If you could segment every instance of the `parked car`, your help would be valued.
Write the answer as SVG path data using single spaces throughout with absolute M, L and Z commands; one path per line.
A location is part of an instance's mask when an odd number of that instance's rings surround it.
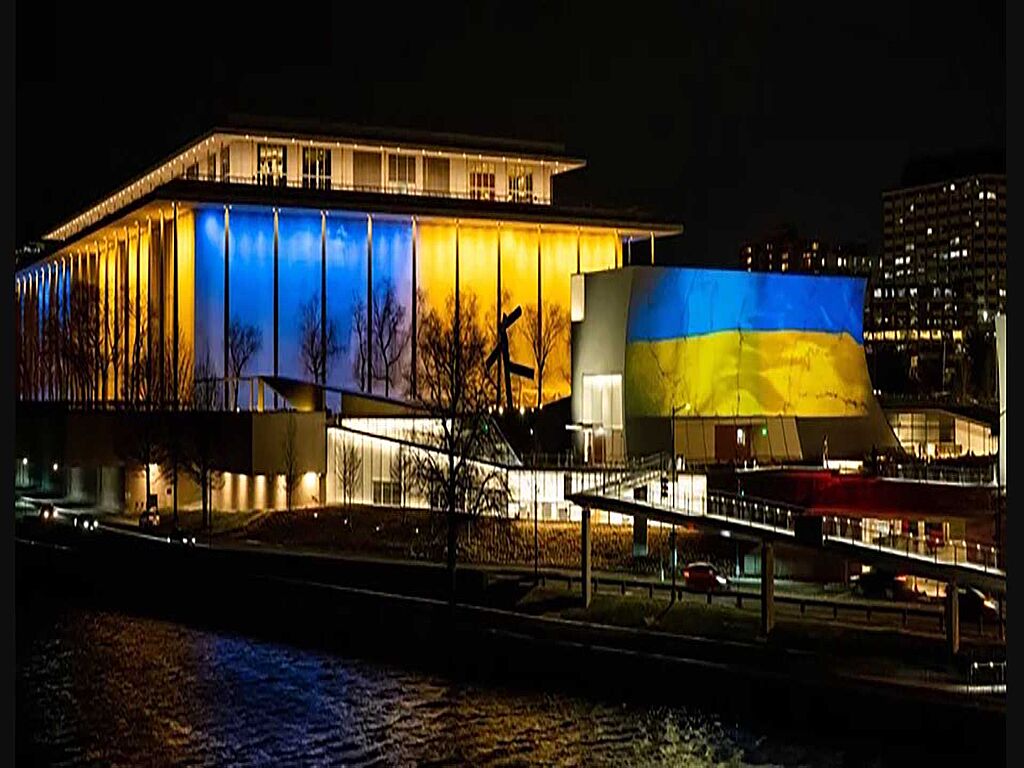
M 706 562 L 694 562 L 684 567 L 683 574 L 683 583 L 686 588 L 707 592 L 720 590 L 728 587 L 728 579 L 720 573 L 714 565 Z
M 923 594 L 913 589 L 907 576 L 889 571 L 873 569 L 873 570 L 851 577 L 854 592 L 866 598 L 911 601 L 922 601 L 926 599 Z
M 160 524 L 160 515 L 156 509 L 151 508 L 143 512 L 139 519 L 139 523 L 140 529 L 147 530 L 151 530 L 157 528 Z
M 980 620 L 987 622 L 998 622 L 999 617 L 998 602 L 974 587 L 960 587 L 958 591 L 959 599 L 959 614 L 962 622 L 976 622 Z
M 92 514 L 85 513 L 87 514 L 74 515 L 74 526 L 80 530 L 87 532 L 96 531 L 98 527 L 98 522 Z

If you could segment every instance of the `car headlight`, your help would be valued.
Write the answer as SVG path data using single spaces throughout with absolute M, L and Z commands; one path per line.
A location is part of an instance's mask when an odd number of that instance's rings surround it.
M 194 545 L 195 545 L 196 541 L 196 539 L 197 538 L 193 537 L 191 539 L 191 544 Z
M 994 611 L 998 609 L 998 606 L 996 602 L 990 599 L 984 600 L 984 606 L 989 609 Z
M 716 578 L 717 582 L 721 585 L 725 585 L 727 583 L 727 579 L 721 576 L 717 576 Z

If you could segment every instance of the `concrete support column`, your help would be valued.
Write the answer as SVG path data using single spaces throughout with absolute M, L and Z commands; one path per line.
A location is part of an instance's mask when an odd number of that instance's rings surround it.
M 648 553 L 648 521 L 646 517 L 642 515 L 633 515 L 633 557 L 646 557 Z
M 373 390 L 372 354 L 373 350 L 373 244 L 372 217 L 368 215 L 366 232 L 367 254 L 366 314 L 365 364 L 364 377 L 364 391 L 371 394 Z
M 68 488 L 67 495 L 70 500 L 82 502 L 95 502 L 96 496 L 96 486 L 97 476 L 94 470 L 81 467 L 69 467 L 67 471 L 68 481 Z
M 99 479 L 98 506 L 104 509 L 123 510 L 125 498 L 125 481 L 123 468 L 118 466 L 104 466 L 99 471 Z
M 761 633 L 763 637 L 768 637 L 773 629 L 774 623 L 774 551 L 772 543 L 766 540 L 761 544 Z
M 273 369 L 274 377 L 278 376 L 279 352 L 279 221 L 278 208 L 273 209 L 273 254 L 274 276 L 273 284 L 274 288 L 273 297 Z M 276 390 L 273 397 L 274 409 L 277 409 L 278 398 Z
M 957 585 L 955 575 L 947 585 L 946 612 L 945 620 L 947 645 L 951 655 L 955 655 L 959 653 L 960 639 L 959 600 Z
M 589 607 L 592 596 L 591 569 L 591 541 L 590 520 L 591 510 L 585 507 L 581 511 L 581 595 L 584 608 Z
M 231 308 L 230 301 L 230 216 L 228 206 L 224 206 L 224 262 L 223 285 L 224 304 L 223 315 L 223 351 L 224 403 L 226 408 L 233 409 L 237 407 L 237 402 L 232 402 L 230 393 L 238 391 L 238 383 L 229 383 L 228 378 L 231 374 L 230 323 Z
M 418 343 L 418 286 L 417 263 L 417 244 L 416 217 L 413 216 L 411 222 L 411 266 L 412 270 L 411 289 L 411 363 L 410 367 L 411 377 L 411 395 L 414 400 L 418 395 L 417 377 L 418 373 L 417 353 Z

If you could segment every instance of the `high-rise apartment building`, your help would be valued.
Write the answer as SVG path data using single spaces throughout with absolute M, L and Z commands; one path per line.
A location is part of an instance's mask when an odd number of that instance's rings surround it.
M 994 317 L 1006 309 L 1006 174 L 976 174 L 883 192 L 883 245 L 871 279 L 865 323 L 865 340 L 875 354 L 905 360 L 910 382 L 918 382 L 917 390 L 967 392 L 967 378 L 962 372 L 975 368 L 994 331 Z

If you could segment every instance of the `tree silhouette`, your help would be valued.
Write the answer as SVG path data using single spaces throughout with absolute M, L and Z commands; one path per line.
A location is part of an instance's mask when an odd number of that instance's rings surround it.
M 563 306 L 544 301 L 539 312 L 536 304 L 528 305 L 524 308 L 522 330 L 528 342 L 535 366 L 537 379 L 537 405 L 541 406 L 542 402 L 544 375 L 550 356 L 560 343 L 568 347 L 569 315 Z
M 433 507 L 440 506 L 445 515 L 447 534 L 447 564 L 450 582 L 450 598 L 454 601 L 459 518 L 465 519 L 488 511 L 507 514 L 509 493 L 506 473 L 493 461 L 500 451 L 500 443 L 486 413 L 489 397 L 484 362 L 487 350 L 485 333 L 480 325 L 474 295 L 467 293 L 457 311 L 454 296 L 448 298 L 446 317 L 431 309 L 424 315 L 419 337 L 419 389 L 418 404 L 429 416 L 428 427 L 416 435 L 416 442 L 428 448 L 414 452 L 411 466 L 413 478 Z
M 249 362 L 260 351 L 263 342 L 262 329 L 253 324 L 243 323 L 237 315 L 231 319 L 228 336 L 230 375 L 232 379 L 231 390 L 231 402 L 229 406 L 233 411 L 238 405 L 239 380 Z
M 400 366 L 401 356 L 408 340 L 408 331 L 406 325 L 406 307 L 398 301 L 393 282 L 389 279 L 381 288 L 373 307 L 372 318 L 373 356 L 374 378 L 384 383 L 384 393 L 386 398 L 401 375 Z
M 325 385 L 334 360 L 343 350 L 339 337 L 336 320 L 321 317 L 321 304 L 319 293 L 315 292 L 301 307 L 299 321 L 300 352 L 305 372 L 313 382 Z

